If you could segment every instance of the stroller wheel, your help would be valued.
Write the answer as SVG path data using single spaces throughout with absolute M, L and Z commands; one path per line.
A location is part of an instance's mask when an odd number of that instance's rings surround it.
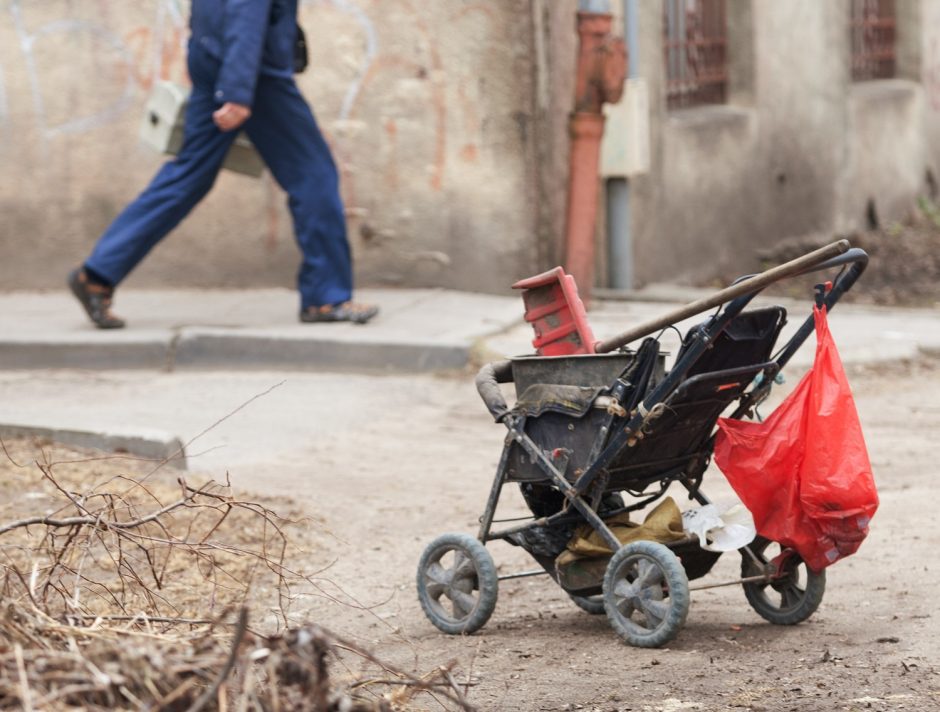
M 612 556 L 606 571 L 603 587 L 603 598 L 608 618 L 616 633 L 629 644 L 638 647 L 658 647 L 675 638 L 685 621 L 689 610 L 690 598 L 687 576 L 679 560 L 673 552 L 663 545 L 652 541 L 636 541 L 621 548 Z
M 491 555 L 477 539 L 465 533 L 449 533 L 439 537 L 429 544 L 420 558 L 417 574 L 418 597 L 425 614 L 438 629 L 449 634 L 468 634 L 476 631 L 486 623 L 494 611 L 498 593 L 498 577 Z
M 592 615 L 600 615 L 605 613 L 604 599 L 602 595 L 586 596 L 577 596 L 569 593 L 569 596 L 576 605 L 584 611 Z
M 750 605 L 764 619 L 776 625 L 793 625 L 808 619 L 817 609 L 821 603 L 825 589 L 826 579 L 825 571 L 815 572 L 809 569 L 798 555 L 783 556 L 783 551 L 779 544 L 758 536 L 749 546 L 752 553 L 764 563 L 777 559 L 782 575 L 773 581 L 743 584 L 744 593 Z M 742 578 L 763 574 L 757 563 L 744 552 L 742 560 Z

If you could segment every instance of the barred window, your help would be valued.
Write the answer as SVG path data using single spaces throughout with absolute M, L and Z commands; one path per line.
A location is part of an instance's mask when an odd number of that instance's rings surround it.
M 850 23 L 851 43 L 851 59 L 852 79 L 856 81 L 875 79 L 890 78 L 895 76 L 896 45 L 896 23 L 895 0 L 851 0 L 851 19 Z
M 725 103 L 726 99 L 728 78 L 727 59 L 727 22 L 725 0 L 664 0 L 664 38 L 667 108 L 675 109 L 705 104 Z

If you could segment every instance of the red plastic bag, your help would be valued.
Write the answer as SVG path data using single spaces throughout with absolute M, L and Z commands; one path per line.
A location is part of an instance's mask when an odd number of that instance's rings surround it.
M 857 550 L 868 531 L 868 525 L 877 508 L 878 497 L 857 412 L 844 369 L 828 327 L 825 308 L 814 308 L 817 343 L 814 365 L 793 391 L 763 424 L 720 418 L 715 446 L 715 461 L 737 494 L 753 514 L 757 532 L 764 537 L 795 549 L 811 569 L 818 571 Z

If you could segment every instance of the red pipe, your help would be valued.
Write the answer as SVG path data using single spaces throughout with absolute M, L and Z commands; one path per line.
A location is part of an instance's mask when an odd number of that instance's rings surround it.
M 580 40 L 575 93 L 575 107 L 569 119 L 569 130 L 571 139 L 565 246 L 566 250 L 565 265 L 568 273 L 574 276 L 584 303 L 589 302 L 594 280 L 595 234 L 599 181 L 600 150 L 604 127 L 603 103 L 614 103 L 620 99 L 627 72 L 626 48 L 622 39 L 611 35 L 612 15 L 605 13 L 582 12 L 578 13 L 577 27 Z

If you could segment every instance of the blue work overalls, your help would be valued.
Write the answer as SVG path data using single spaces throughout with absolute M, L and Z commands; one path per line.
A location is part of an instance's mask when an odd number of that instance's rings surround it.
M 298 277 L 302 309 L 348 301 L 352 290 L 351 259 L 336 167 L 311 111 L 292 78 L 297 0 L 193 0 L 188 57 L 188 67 L 193 86 L 185 117 L 184 142 L 178 157 L 164 165 L 144 192 L 124 210 L 100 238 L 85 266 L 116 286 L 166 234 L 170 232 L 210 190 L 238 131 L 221 132 L 212 121 L 212 113 L 227 101 L 251 106 L 252 114 L 243 127 L 274 176 L 288 194 L 296 238 L 303 255 Z

